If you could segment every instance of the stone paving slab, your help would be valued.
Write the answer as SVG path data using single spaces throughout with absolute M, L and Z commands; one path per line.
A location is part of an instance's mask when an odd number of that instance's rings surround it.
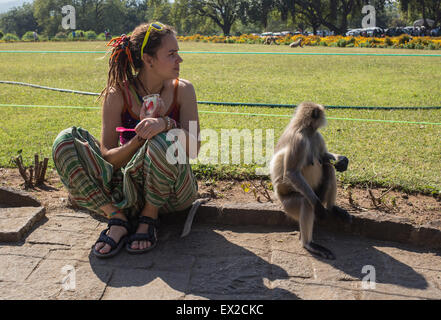
M 45 211 L 45 207 L 21 207 L 1 208 L 0 206 L 0 242 L 15 242 L 20 241 L 25 233 L 31 229 L 33 225 L 43 218 Z
M 158 270 L 132 269 L 117 269 L 114 272 L 103 297 L 104 300 L 153 300 L 176 300 L 184 298 L 185 294 L 187 290 L 190 276 L 190 269 L 175 272 Z
M 10 189 L 11 188 L 0 187 L 0 242 L 17 242 L 21 240 L 25 233 L 26 233 L 39 221 L 45 216 L 45 209 L 34 197 L 23 191 Z
M 326 246 L 336 254 L 337 259 L 333 261 L 313 257 L 301 247 L 298 229 L 295 225 L 235 225 L 195 222 L 189 235 L 180 239 L 182 225 L 165 221 L 161 224 L 158 246 L 149 253 L 141 255 L 131 255 L 123 251 L 115 257 L 107 260 L 96 259 L 91 253 L 91 247 L 107 224 L 81 212 L 68 210 L 49 214 L 19 243 L 0 243 L 0 299 L 178 299 L 182 300 L 235 299 L 291 300 L 302 299 L 441 299 L 441 250 L 420 247 L 394 242 L 369 239 L 355 235 L 323 229 L 317 229 L 313 237 L 317 242 Z M 366 264 L 375 267 L 376 279 L 376 289 L 363 289 L 363 279 L 368 274 L 361 272 Z M 66 288 L 70 283 L 74 274 L 75 288 Z

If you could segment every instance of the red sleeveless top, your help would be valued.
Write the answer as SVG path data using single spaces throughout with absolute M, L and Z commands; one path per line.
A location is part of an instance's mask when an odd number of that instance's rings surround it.
M 133 106 L 131 97 L 134 96 L 139 104 L 142 105 L 142 97 L 137 93 L 132 84 L 129 85 L 126 80 L 123 86 L 122 90 L 124 102 L 123 110 L 121 114 L 122 126 L 125 128 L 129 128 L 133 129 L 140 121 L 139 116 L 133 113 L 132 105 Z M 174 90 L 173 101 L 171 105 L 165 115 L 175 120 L 179 128 L 179 112 L 180 107 L 177 102 L 177 94 L 179 83 L 178 77 L 174 82 Z M 122 145 L 126 143 L 132 139 L 136 134 L 135 132 L 129 132 L 125 131 L 120 136 L 120 144 Z M 129 95 L 131 91 L 132 95 Z

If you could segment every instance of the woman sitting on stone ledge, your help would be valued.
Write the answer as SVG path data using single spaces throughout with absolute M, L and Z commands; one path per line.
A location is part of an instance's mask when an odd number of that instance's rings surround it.
M 160 209 L 164 212 L 180 211 L 190 207 L 197 196 L 197 184 L 187 157 L 196 158 L 199 151 L 199 124 L 196 97 L 193 85 L 189 81 L 178 78 L 182 60 L 178 53 L 179 48 L 175 32 L 171 27 L 157 22 L 137 26 L 130 36 L 123 35 L 110 41 L 108 45 L 112 46 L 107 85 L 100 95 L 103 100 L 101 143 L 84 129 L 73 127 L 62 131 L 55 140 L 53 146 L 53 159 L 61 180 L 69 192 L 73 200 L 80 206 L 102 214 L 110 218 L 108 228 L 102 232 L 93 249 L 93 253 L 100 258 L 114 256 L 124 244 L 131 229 L 127 221 L 136 219 L 138 223 L 136 233 L 131 235 L 125 248 L 131 253 L 142 253 L 154 247 L 157 241 L 158 213 Z M 180 129 L 186 143 L 177 143 L 186 161 L 169 161 L 167 150 L 174 142 L 167 138 L 167 132 L 176 127 Z M 159 104 L 164 112 L 159 117 L 142 117 L 143 97 L 151 94 L 160 94 Z M 120 136 L 116 127 L 132 128 L 135 132 L 123 132 Z

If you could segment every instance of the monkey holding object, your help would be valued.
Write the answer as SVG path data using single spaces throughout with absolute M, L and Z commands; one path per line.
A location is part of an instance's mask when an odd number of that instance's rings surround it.
M 304 248 L 310 252 L 327 259 L 335 259 L 334 254 L 328 249 L 312 241 L 314 218 L 324 219 L 331 214 L 346 222 L 351 222 L 351 217 L 347 211 L 335 205 L 337 189 L 335 171 L 346 171 L 349 161 L 345 156 L 329 153 L 324 140 L 318 129 L 326 125 L 325 111 L 324 106 L 309 102 L 303 102 L 297 108 L 293 117 L 277 143 L 274 154 L 270 164 L 270 174 L 275 194 L 281 202 L 287 215 L 299 222 L 300 234 L 300 239 Z M 334 165 L 330 161 L 335 161 Z

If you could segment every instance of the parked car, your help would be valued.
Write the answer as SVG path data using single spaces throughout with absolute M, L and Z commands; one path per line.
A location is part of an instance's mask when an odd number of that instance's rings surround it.
M 385 30 L 385 35 L 391 37 L 399 36 L 406 33 L 403 29 L 404 28 L 396 27 L 392 27 L 394 28 L 389 28 Z
M 439 28 L 432 29 L 430 33 L 431 36 L 436 37 L 441 36 L 441 27 L 437 27 Z
M 367 28 L 363 29 L 367 34 L 367 36 L 372 37 L 379 37 L 384 35 L 384 30 L 382 28 L 378 27 L 374 27 L 372 28 Z
M 317 30 L 316 33 L 318 36 L 325 37 L 331 34 L 328 30 Z
M 283 31 L 281 32 L 282 36 L 290 36 L 294 35 L 294 32 L 290 31 Z
M 353 36 L 355 37 L 360 35 L 362 31 L 362 29 L 350 29 L 347 33 L 346 31 L 346 36 Z

